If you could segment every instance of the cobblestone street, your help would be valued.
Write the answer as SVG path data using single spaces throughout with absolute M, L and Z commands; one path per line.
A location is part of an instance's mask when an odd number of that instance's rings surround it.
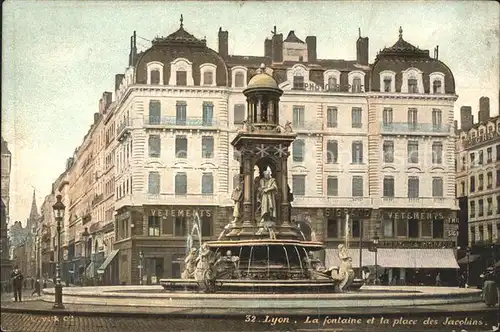
M 292 317 L 289 323 L 279 324 L 266 323 L 262 320 L 254 322 L 250 321 L 247 316 L 243 315 L 214 318 L 188 316 L 184 317 L 153 317 L 147 318 L 86 316 L 38 315 L 19 313 L 11 313 L 1 312 L 1 323 L 2 331 L 9 332 L 112 332 L 135 331 L 161 332 L 172 331 L 181 332 L 214 331 L 221 332 L 238 331 L 242 332 L 271 331 L 295 331 L 299 332 L 314 331 L 345 332 L 368 332 L 387 331 L 388 327 L 381 325 L 366 325 L 338 324 L 326 327 L 315 324 L 304 324 L 304 317 Z M 391 331 L 403 331 L 422 332 L 435 331 L 448 332 L 457 331 L 455 326 L 427 326 L 418 324 L 411 326 L 399 326 L 390 328 Z M 469 332 L 476 331 L 483 332 L 492 331 L 492 327 L 489 323 L 486 327 L 471 326 L 460 330 Z M 443 322 L 444 317 L 429 315 Z

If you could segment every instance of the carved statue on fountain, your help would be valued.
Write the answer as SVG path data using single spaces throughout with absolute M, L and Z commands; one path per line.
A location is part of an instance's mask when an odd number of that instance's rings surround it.
M 238 185 L 234 189 L 231 198 L 234 202 L 233 216 L 233 220 L 232 223 L 235 224 L 239 222 L 240 216 L 240 207 L 243 197 L 243 191 L 244 179 L 243 175 L 240 174 L 238 180 Z
M 348 288 L 352 283 L 354 279 L 354 272 L 352 268 L 352 259 L 349 255 L 346 248 L 343 244 L 339 244 L 338 248 L 339 250 L 339 257 L 341 261 L 340 265 L 338 270 L 334 269 L 332 270 L 331 275 L 332 279 L 340 281 L 339 288 L 340 291 L 344 291 L 348 289 Z
M 196 255 L 197 249 L 195 248 L 191 248 L 186 258 L 185 259 L 185 268 L 181 275 L 182 279 L 190 279 L 194 278 L 194 274 L 196 267 Z
M 257 236 L 261 234 L 265 231 L 269 232 L 270 239 L 276 239 L 275 233 L 274 231 L 275 221 L 277 217 L 277 212 L 276 197 L 278 189 L 275 179 L 272 176 L 272 172 L 269 165 L 264 173 L 264 177 L 259 181 L 259 185 L 257 192 L 258 202 L 260 202 L 260 228 L 257 233 Z

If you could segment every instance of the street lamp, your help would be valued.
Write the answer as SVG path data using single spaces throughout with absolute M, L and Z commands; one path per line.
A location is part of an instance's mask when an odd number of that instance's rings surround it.
M 143 283 L 142 272 L 143 266 L 143 262 L 144 254 L 142 250 L 139 253 L 140 263 L 139 267 L 139 271 L 140 285 L 144 284 Z
M 56 198 L 57 200 L 53 206 L 54 216 L 55 214 L 55 219 L 57 223 L 57 249 L 58 251 L 57 256 L 56 273 L 55 296 L 55 301 L 53 307 L 55 309 L 64 309 L 64 306 L 62 302 L 62 287 L 60 275 L 60 270 L 61 248 L 61 220 L 62 222 L 64 217 L 65 211 L 65 205 L 61 202 L 62 196 L 57 194 Z
M 82 236 L 84 244 L 84 268 L 82 282 L 83 280 L 83 286 L 85 286 L 86 276 L 86 272 L 87 264 L 86 259 L 87 261 L 87 241 L 90 234 L 89 235 L 88 229 L 86 226 L 82 234 Z
M 467 256 L 467 271 L 466 286 L 468 289 L 469 284 L 470 270 L 470 256 L 471 248 L 469 246 L 466 248 Z
M 378 282 L 378 261 L 377 263 L 378 257 L 378 250 L 379 238 L 376 234 L 373 239 L 373 247 L 375 258 L 375 286 Z

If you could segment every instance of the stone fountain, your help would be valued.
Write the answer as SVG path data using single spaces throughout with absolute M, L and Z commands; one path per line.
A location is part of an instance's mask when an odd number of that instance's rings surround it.
M 185 288 L 190 286 L 199 287 L 208 292 L 223 290 L 278 292 L 319 292 L 345 291 L 352 285 L 353 279 L 351 260 L 344 247 L 339 248 L 342 265 L 326 270 L 314 256 L 314 251 L 324 250 L 324 244 L 318 241 L 307 241 L 298 226 L 291 221 L 291 203 L 293 199 L 288 182 L 288 167 L 289 147 L 297 137 L 288 121 L 283 127 L 279 123 L 279 101 L 282 93 L 273 77 L 265 73 L 265 65 L 261 67 L 243 92 L 247 98 L 248 106 L 248 117 L 243 127 L 231 143 L 241 156 L 240 163 L 239 185 L 234 189 L 231 197 L 234 202 L 233 219 L 229 221 L 217 240 L 206 242 L 197 249 L 190 248 L 193 243 L 192 234 L 187 238 L 190 244 L 182 282 L 166 279 L 160 281 L 164 288 L 171 289 L 180 285 Z M 193 228 L 201 229 L 195 220 Z

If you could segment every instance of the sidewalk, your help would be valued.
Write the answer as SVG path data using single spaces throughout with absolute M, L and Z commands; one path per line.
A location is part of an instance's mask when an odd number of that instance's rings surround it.
M 208 309 L 177 307 L 141 307 L 122 305 L 124 306 L 71 304 L 65 304 L 65 309 L 53 309 L 53 303 L 43 301 L 34 297 L 32 300 L 20 303 L 11 301 L 2 302 L 2 312 L 9 312 L 14 313 L 18 312 L 42 315 L 52 315 L 56 314 L 80 316 L 106 316 L 121 317 L 125 316 L 132 317 L 157 316 L 155 317 L 192 316 L 207 316 L 214 317 L 245 316 L 250 312 L 255 315 L 263 314 L 268 315 L 281 315 L 292 316 L 311 315 L 311 309 L 282 310 L 278 308 L 274 309 L 267 309 L 264 311 L 256 309 L 230 309 L 232 310 L 212 308 Z M 483 303 L 472 303 L 470 304 L 440 305 L 418 306 L 404 307 L 346 308 L 340 309 L 335 307 L 334 314 L 341 315 L 364 316 L 369 315 L 400 316 L 402 312 L 415 316 L 443 314 L 453 316 L 457 314 L 477 315 L 497 313 L 498 308 L 489 308 Z M 325 309 L 313 312 L 315 315 L 330 314 L 334 311 Z
M 34 290 L 23 290 L 22 293 L 22 300 L 23 302 L 28 301 L 33 301 L 40 300 L 41 296 L 40 298 L 36 293 L 32 295 L 33 291 Z M 2 308 L 4 303 L 11 303 L 9 302 L 15 303 L 14 298 L 14 293 L 12 292 L 10 293 L 2 293 L 0 299 L 1 304 L 2 302 Z

